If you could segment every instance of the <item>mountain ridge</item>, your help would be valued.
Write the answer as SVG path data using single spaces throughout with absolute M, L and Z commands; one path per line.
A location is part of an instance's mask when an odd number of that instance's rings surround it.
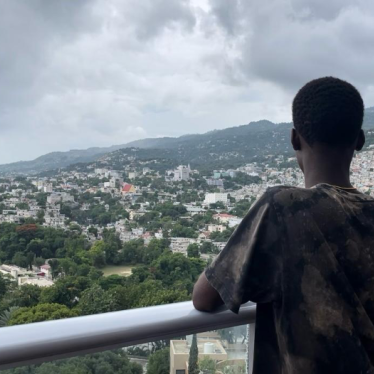
M 209 150 L 208 155 L 212 154 L 220 158 L 220 153 L 215 151 L 220 148 L 222 152 L 228 154 L 242 152 L 249 158 L 256 157 L 255 151 L 263 152 L 259 145 L 279 153 L 290 151 L 289 138 L 289 131 L 292 125 L 290 122 L 276 123 L 266 120 L 260 120 L 241 125 L 218 130 L 214 130 L 201 134 L 187 134 L 177 137 L 147 138 L 108 147 L 91 147 L 87 149 L 62 152 L 58 151 L 46 154 L 29 161 L 21 161 L 0 165 L 0 173 L 12 173 L 33 174 L 54 169 L 63 168 L 73 164 L 92 162 L 109 153 L 128 148 L 151 149 L 178 149 L 178 154 L 173 156 L 181 162 L 190 158 L 199 164 L 202 160 L 197 160 L 193 152 L 204 154 Z M 374 107 L 365 109 L 364 129 L 374 129 Z

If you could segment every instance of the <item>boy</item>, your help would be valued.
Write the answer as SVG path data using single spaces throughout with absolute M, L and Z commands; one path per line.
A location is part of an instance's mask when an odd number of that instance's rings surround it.
M 212 311 L 223 303 L 234 312 L 238 312 L 241 304 L 250 300 L 257 303 L 254 363 L 253 374 L 307 374 L 374 373 L 374 200 L 350 185 L 349 170 L 354 152 L 362 149 L 366 139 L 362 130 L 364 107 L 360 93 L 350 83 L 331 77 L 311 81 L 299 90 L 293 102 L 293 124 L 291 141 L 305 179 L 305 188 L 281 186 L 268 189 L 250 210 L 214 263 L 201 275 L 194 288 L 193 301 L 197 310 Z

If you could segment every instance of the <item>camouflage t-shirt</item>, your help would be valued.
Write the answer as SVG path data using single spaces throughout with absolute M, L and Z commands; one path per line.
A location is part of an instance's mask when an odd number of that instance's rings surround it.
M 325 184 L 320 184 L 310 189 L 287 187 L 270 188 L 255 204 L 238 227 L 219 256 L 206 271 L 207 279 L 220 294 L 225 304 L 234 312 L 238 312 L 241 304 L 250 300 L 257 303 L 254 366 L 253 374 L 338 374 L 343 373 L 361 374 L 374 373 L 374 199 L 358 192 L 344 190 Z

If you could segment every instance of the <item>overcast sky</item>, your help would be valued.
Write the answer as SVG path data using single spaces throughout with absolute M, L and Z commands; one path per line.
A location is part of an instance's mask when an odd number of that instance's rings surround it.
M 267 119 L 277 122 L 291 120 L 291 101 L 298 88 L 309 80 L 321 76 L 332 75 L 348 80 L 360 89 L 367 107 L 374 106 L 374 1 L 370 0 L 142 0 L 0 0 L 0 163 L 32 159 L 48 152 L 120 144 L 146 137 L 175 136 L 241 125 L 258 119 Z

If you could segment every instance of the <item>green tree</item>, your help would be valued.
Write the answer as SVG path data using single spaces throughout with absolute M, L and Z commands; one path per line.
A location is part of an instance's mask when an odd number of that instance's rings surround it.
M 8 309 L 3 311 L 0 315 L 0 327 L 4 327 L 8 325 L 15 311 L 19 309 L 18 308 L 17 306 L 13 306 Z
M 177 289 L 179 285 L 183 285 L 182 288 L 187 289 L 189 293 L 192 291 L 193 285 L 197 278 L 203 270 L 205 266 L 205 262 L 203 260 L 195 258 L 188 258 L 180 253 L 163 253 L 159 258 L 152 263 L 150 268 L 152 276 L 156 279 L 161 280 L 163 285 Z
M 44 216 L 45 218 L 45 214 L 44 210 L 39 210 L 37 214 L 37 221 L 39 224 L 43 224 L 45 221 Z
M 204 357 L 204 358 L 199 361 L 199 368 L 203 373 L 204 374 L 215 374 L 216 370 L 216 363 L 214 360 L 207 356 Z
M 144 248 L 144 241 L 141 239 L 135 239 L 137 240 L 132 240 L 125 243 L 124 243 L 122 251 L 122 255 L 123 261 L 126 264 L 132 264 L 143 263 L 144 253 L 145 249 Z
M 234 329 L 232 328 L 224 328 L 226 329 L 222 329 L 218 330 L 218 332 L 222 340 L 226 340 L 229 344 L 233 344 L 235 341 L 235 336 Z
M 43 289 L 40 298 L 40 303 L 57 303 L 65 305 L 70 308 L 76 305 L 77 301 L 80 297 L 82 292 L 91 285 L 90 279 L 86 276 L 66 276 L 66 277 L 58 279 L 53 286 Z
M 116 233 L 114 229 L 110 230 L 104 229 L 103 232 L 104 248 L 106 260 L 106 263 L 111 264 L 119 264 L 122 260 L 122 258 L 120 254 L 120 251 L 122 244 L 118 234 Z
M 187 227 L 179 223 L 177 223 L 173 228 L 171 232 L 171 236 L 174 237 L 197 238 L 197 234 L 196 232 L 193 228 L 189 227 Z
M 187 256 L 190 258 L 198 258 L 200 257 L 199 248 L 198 244 L 194 243 L 193 244 L 189 244 L 189 246 L 187 248 Z
M 5 296 L 15 282 L 14 282 L 13 278 L 9 275 L 3 275 L 1 272 L 0 275 L 0 300 Z
M 147 374 L 169 374 L 170 370 L 170 352 L 169 348 L 165 348 L 157 351 L 151 355 L 150 355 L 147 368 Z
M 18 288 L 13 291 L 11 295 L 12 304 L 19 307 L 31 307 L 37 305 L 39 302 L 42 289 L 36 285 L 25 284 Z
M 105 245 L 103 241 L 96 241 L 89 251 L 89 256 L 91 260 L 93 266 L 100 268 L 102 268 L 106 265 L 105 252 Z
M 176 302 L 185 301 L 190 299 L 190 296 L 186 289 L 180 289 L 173 287 L 167 287 L 163 285 L 161 281 L 157 281 L 150 279 L 148 279 L 141 283 L 128 281 L 124 286 L 113 287 L 113 293 L 116 298 L 119 305 L 120 309 L 126 309 L 137 308 L 155 305 L 168 304 Z
M 148 245 L 148 246 L 144 248 L 144 253 L 143 260 L 144 258 L 144 263 L 148 264 L 155 260 L 165 252 L 166 253 L 171 253 L 170 248 L 169 249 L 170 244 L 169 240 L 165 239 L 152 239 Z
M 115 350 L 67 359 L 44 363 L 40 365 L 28 366 L 4 371 L 2 374 L 74 374 L 142 374 L 142 366 L 136 363 L 130 362 L 126 354 L 123 350 Z
M 82 315 L 86 315 L 102 313 L 118 310 L 118 305 L 115 299 L 110 291 L 105 291 L 98 285 L 96 284 L 91 287 L 83 291 L 81 297 L 79 301 L 78 308 Z
M 96 237 L 97 237 L 98 233 L 98 229 L 92 226 L 91 225 L 88 229 L 88 232 L 92 234 Z
M 58 304 L 40 304 L 33 307 L 28 307 L 20 308 L 13 313 L 12 314 L 10 320 L 8 321 L 8 325 L 15 325 L 24 324 L 49 320 L 53 320 L 72 317 L 78 316 L 78 313 L 76 311 L 68 309 L 66 306 Z
M 16 206 L 18 209 L 25 210 L 29 210 L 29 205 L 27 203 L 23 202 L 19 203 L 17 203 Z
M 50 265 L 52 277 L 54 279 L 56 278 L 60 271 L 60 266 L 59 260 L 55 259 L 51 259 L 53 260 L 48 261 L 49 266 Z
M 210 209 L 221 209 L 221 210 L 226 208 L 223 202 L 219 201 L 218 202 L 210 204 Z
M 27 268 L 28 264 L 28 260 L 26 256 L 21 252 L 18 252 L 13 256 L 12 261 L 13 263 L 18 266 L 23 268 Z
M 253 203 L 254 199 L 253 198 L 251 199 L 247 199 L 241 200 L 236 204 L 234 209 L 230 212 L 233 214 L 240 217 L 244 217 Z
M 246 367 L 244 363 L 241 364 L 224 366 L 226 367 L 223 368 L 223 373 L 226 374 L 245 374 L 246 372 Z
M 44 263 L 45 265 L 45 259 L 41 257 L 36 257 L 34 260 L 34 262 L 35 266 L 39 267 L 43 265 Z
M 189 370 L 189 374 L 199 374 L 198 359 L 198 350 L 197 339 L 196 334 L 193 334 L 193 336 L 189 354 L 189 362 L 188 366 Z
M 210 238 L 211 240 L 219 242 L 224 242 L 228 241 L 234 230 L 234 228 L 228 228 L 222 232 L 216 231 L 211 233 Z
M 65 276 L 68 275 L 76 275 L 77 273 L 78 266 L 72 259 L 68 258 L 63 258 L 58 260 L 58 268 Z
M 217 247 L 211 242 L 207 241 L 204 241 L 200 247 L 200 252 L 203 253 L 207 254 L 208 253 L 212 253 L 216 254 L 220 252 L 219 251 Z

